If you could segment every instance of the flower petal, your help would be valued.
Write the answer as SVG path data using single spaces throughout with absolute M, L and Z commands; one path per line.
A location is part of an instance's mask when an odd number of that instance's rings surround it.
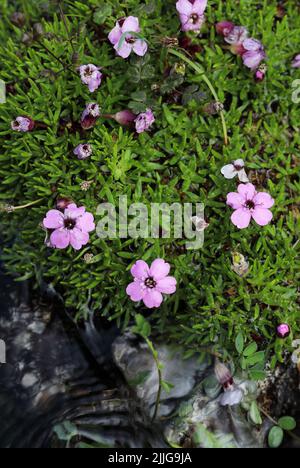
M 241 169 L 243 170 L 238 171 L 238 177 L 241 182 L 245 183 L 249 183 L 249 179 L 245 170 L 246 169 Z
M 233 406 L 238 404 L 242 401 L 244 394 L 242 390 L 238 388 L 223 393 L 220 398 L 220 402 L 221 406 Z
M 270 223 L 273 218 L 273 213 L 269 210 L 264 208 L 256 207 L 253 212 L 252 215 L 253 218 L 258 225 L 263 226 L 264 226 Z
M 59 249 L 64 249 L 68 247 L 70 243 L 70 238 L 69 231 L 65 229 L 57 229 L 51 234 L 50 239 L 51 245 Z
M 227 206 L 228 204 L 231 208 L 236 209 L 242 208 L 244 201 L 243 197 L 238 193 L 234 192 L 230 192 L 227 196 Z
M 192 11 L 199 14 L 200 15 L 202 15 L 206 9 L 208 1 L 209 0 L 195 0 L 193 5 L 191 6 L 193 7 Z
M 89 234 L 85 232 L 83 232 L 79 229 L 75 228 L 74 229 L 70 231 L 70 243 L 75 250 L 80 250 L 84 244 L 85 246 L 89 241 Z
M 168 294 L 172 294 L 176 292 L 177 280 L 173 277 L 168 276 L 158 281 L 156 288 L 156 290 L 162 293 Z
M 140 20 L 136 17 L 130 16 L 124 21 L 122 28 L 122 33 L 127 32 L 140 32 L 139 21 Z
M 118 44 L 120 40 L 122 35 L 122 31 L 118 23 L 117 24 L 109 34 L 108 38 L 110 42 L 114 45 Z
M 244 199 L 245 200 L 252 200 L 254 197 L 256 193 L 256 189 L 254 185 L 250 183 L 246 184 L 240 184 L 238 187 L 238 192 Z
M 82 231 L 87 233 L 95 230 L 94 216 L 90 213 L 84 213 L 77 221 L 77 227 Z
M 141 301 L 146 293 L 146 290 L 142 289 L 139 281 L 135 281 L 128 285 L 127 289 L 126 290 L 127 295 L 129 295 L 132 301 L 137 302 Z
M 176 8 L 179 13 L 185 15 L 189 16 L 191 15 L 193 10 L 193 6 L 191 2 L 188 0 L 178 0 L 176 4 Z
M 125 59 L 128 58 L 131 53 L 133 48 L 132 44 L 130 44 L 125 41 L 124 41 L 120 48 L 119 45 L 119 43 L 115 45 L 115 49 L 118 55 Z
M 58 229 L 64 226 L 64 216 L 60 211 L 56 210 L 50 210 L 47 214 L 45 219 L 43 221 L 43 226 L 48 229 Z
M 236 176 L 238 172 L 235 168 L 233 164 L 227 164 L 229 165 L 225 165 L 221 170 L 222 175 L 223 174 L 226 179 L 232 179 Z
M 140 279 L 144 279 L 148 277 L 149 277 L 150 274 L 148 265 L 145 261 L 141 260 L 140 260 L 136 262 L 131 269 L 131 273 L 133 277 Z
M 261 208 L 265 208 L 267 209 L 272 208 L 275 202 L 274 200 L 269 194 L 264 192 L 259 192 L 255 197 L 253 201 L 254 201 L 255 205 L 259 205 Z
M 148 45 L 146 41 L 138 39 L 139 40 L 136 40 L 133 46 L 133 51 L 139 56 L 143 56 L 147 53 L 148 47 Z
M 169 274 L 171 266 L 162 259 L 156 259 L 152 264 L 150 270 L 150 276 L 154 278 L 157 281 L 164 278 Z
M 146 307 L 149 308 L 159 308 L 163 301 L 163 297 L 161 293 L 159 292 L 154 289 L 152 290 L 147 290 L 145 296 L 143 297 L 143 301 Z
M 240 229 L 243 229 L 248 227 L 250 223 L 251 219 L 251 214 L 250 210 L 243 208 L 239 208 L 232 214 L 231 219 L 232 223 Z

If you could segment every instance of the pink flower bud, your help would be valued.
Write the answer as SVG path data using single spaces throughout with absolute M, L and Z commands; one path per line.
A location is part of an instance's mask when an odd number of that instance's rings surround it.
M 117 120 L 115 121 L 121 125 L 128 126 L 132 124 L 134 122 L 137 117 L 134 113 L 129 110 L 124 110 L 119 112 L 114 115 L 114 119 Z
M 64 197 L 66 198 L 61 198 L 57 199 L 56 204 L 56 208 L 59 210 L 64 211 L 70 204 L 74 203 L 72 199 L 70 198 Z
M 223 364 L 219 361 L 217 361 L 214 369 L 216 377 L 218 381 L 225 389 L 228 388 L 233 385 L 233 378 L 231 373 L 229 369 Z
M 290 334 L 291 330 L 290 331 L 290 326 L 288 324 L 282 323 L 284 324 L 280 324 L 277 328 L 277 334 L 279 338 L 283 339 L 287 338 Z

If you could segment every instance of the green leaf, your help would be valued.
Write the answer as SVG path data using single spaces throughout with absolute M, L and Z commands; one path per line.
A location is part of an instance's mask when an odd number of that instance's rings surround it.
M 284 430 L 288 431 L 292 431 L 296 428 L 297 424 L 294 418 L 287 416 L 280 418 L 278 422 L 279 426 Z
M 284 437 L 284 433 L 282 429 L 278 426 L 274 426 L 270 431 L 268 437 L 268 443 L 270 448 L 279 448 L 282 443 Z
M 261 416 L 260 411 L 256 402 L 257 401 L 253 401 L 250 408 L 249 414 L 251 419 L 253 423 L 257 425 L 261 425 L 263 421 Z
M 244 337 L 242 333 L 239 333 L 236 338 L 235 342 L 235 346 L 238 353 L 241 354 L 242 354 L 244 347 Z
M 244 356 L 247 357 L 252 356 L 257 351 L 258 347 L 256 343 L 254 342 L 247 346 L 243 353 Z

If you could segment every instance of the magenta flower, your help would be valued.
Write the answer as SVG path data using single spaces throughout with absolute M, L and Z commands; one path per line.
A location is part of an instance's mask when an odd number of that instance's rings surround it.
M 279 338 L 283 339 L 287 338 L 290 334 L 291 333 L 290 326 L 288 324 L 284 323 L 282 324 L 280 324 L 277 328 L 277 334 Z
M 12 130 L 19 132 L 29 132 L 33 130 L 35 126 L 35 122 L 29 117 L 24 116 L 20 116 L 15 119 L 15 120 L 11 122 L 11 126 Z
M 177 0 L 176 7 L 179 14 L 181 23 L 182 31 L 200 31 L 205 19 L 204 13 L 207 6 L 207 0 Z
M 295 68 L 300 68 L 300 54 L 296 55 L 294 59 L 293 58 L 292 67 Z
M 79 160 L 83 160 L 86 159 L 92 155 L 92 146 L 89 144 L 80 144 L 75 148 L 74 153 L 78 158 Z
M 53 230 L 50 237 L 50 243 L 52 247 L 59 249 L 64 249 L 71 245 L 75 250 L 79 250 L 89 242 L 89 233 L 95 230 L 94 218 L 92 214 L 86 212 L 85 207 L 81 207 L 77 208 L 76 204 L 70 204 L 64 211 L 63 213 L 57 210 L 50 210 L 43 221 L 43 226 L 48 229 Z
M 88 103 L 82 115 L 81 120 L 81 124 L 82 128 L 87 130 L 88 129 L 93 128 L 101 114 L 99 105 L 96 103 Z
M 101 83 L 102 77 L 102 73 L 100 72 L 100 68 L 92 64 L 87 64 L 89 65 L 83 65 L 79 67 L 79 70 L 82 82 L 87 85 L 91 93 L 98 89 Z
M 243 61 L 245 66 L 251 69 L 252 70 L 256 70 L 264 59 L 266 58 L 266 54 L 264 50 L 264 48 L 261 42 L 255 39 L 251 38 L 250 39 L 246 39 L 242 44 L 245 51 L 242 56 Z
M 134 278 L 134 282 L 129 285 L 126 291 L 132 301 L 137 302 L 142 300 L 147 308 L 159 308 L 163 301 L 162 293 L 172 295 L 176 290 L 177 282 L 174 277 L 168 276 L 170 271 L 170 265 L 162 259 L 157 259 L 152 264 L 150 269 L 147 263 L 141 260 L 137 261 L 131 270 L 131 273 Z
M 273 213 L 269 210 L 274 204 L 274 200 L 268 193 L 262 192 L 256 192 L 255 186 L 250 183 L 246 184 L 240 184 L 238 187 L 238 193 L 232 192 L 227 195 L 227 204 L 235 210 L 231 217 L 231 222 L 240 229 L 248 228 L 252 217 L 258 225 L 263 226 L 269 224 L 273 217 Z
M 125 59 L 133 52 L 139 56 L 144 56 L 148 50 L 148 46 L 146 41 L 139 38 L 136 34 L 140 33 L 139 19 L 136 17 L 130 16 L 127 18 L 123 18 L 117 21 L 115 28 L 111 31 L 108 37 L 109 41 L 113 44 L 116 51 L 118 55 Z
M 135 124 L 137 133 L 142 133 L 150 129 L 150 128 L 153 124 L 155 122 L 155 118 L 153 113 L 151 109 L 147 109 L 145 113 L 143 113 L 139 114 L 135 120 Z

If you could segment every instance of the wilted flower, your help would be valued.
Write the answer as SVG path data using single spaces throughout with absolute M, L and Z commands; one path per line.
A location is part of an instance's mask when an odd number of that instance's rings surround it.
M 56 207 L 59 211 L 60 210 L 64 211 L 69 205 L 74 204 L 74 202 L 71 198 L 63 197 L 65 198 L 61 198 L 57 199 L 56 203 Z
M 24 14 L 20 12 L 16 12 L 11 15 L 10 19 L 13 24 L 18 27 L 21 28 L 26 24 L 26 18 Z
M 11 126 L 12 130 L 19 132 L 29 132 L 33 130 L 35 126 L 35 124 L 34 120 L 29 117 L 24 116 L 20 116 L 15 119 L 15 120 L 11 122 Z
M 179 14 L 182 28 L 182 31 L 200 31 L 205 19 L 204 13 L 207 6 L 207 0 L 180 0 L 176 2 L 176 7 Z
M 209 223 L 207 223 L 204 218 L 205 217 L 193 216 L 191 219 L 192 222 L 195 226 L 197 232 L 202 232 L 209 227 Z
M 226 179 L 232 179 L 237 176 L 238 176 L 239 180 L 244 183 L 248 183 L 249 181 L 244 167 L 245 165 L 243 159 L 239 159 L 235 161 L 232 164 L 226 165 L 221 169 L 221 173 L 223 174 Z
M 239 404 L 242 400 L 244 396 L 244 392 L 239 386 L 235 385 L 233 377 L 229 369 L 223 364 L 219 361 L 216 361 L 215 368 L 214 367 L 216 377 L 219 383 L 223 386 L 224 392 L 220 398 L 220 404 L 223 406 L 233 406 Z
M 279 338 L 283 339 L 287 338 L 290 334 L 291 330 L 289 325 L 285 323 L 281 324 L 277 327 L 277 334 Z
M 113 117 L 116 121 L 118 123 L 121 125 L 128 126 L 133 124 L 137 117 L 138 116 L 129 110 L 124 110 L 115 114 Z
M 216 24 L 216 30 L 218 34 L 223 35 L 223 37 L 225 37 L 229 35 L 235 26 L 232 22 L 227 21 L 223 21 Z
M 144 56 L 148 50 L 148 46 L 146 41 L 138 37 L 139 32 L 140 34 L 139 20 L 137 17 L 129 16 L 131 17 L 121 19 L 117 21 L 115 28 L 111 31 L 108 37 L 110 42 L 113 44 L 117 54 L 123 58 L 128 58 L 132 51 L 139 56 Z
M 83 258 L 84 262 L 88 264 L 92 264 L 94 259 L 94 255 L 90 253 L 86 253 Z
M 134 282 L 129 285 L 126 291 L 132 301 L 137 302 L 142 300 L 147 308 L 159 308 L 163 300 L 162 293 L 167 294 L 173 294 L 176 290 L 177 282 L 174 277 L 168 276 L 170 271 L 170 265 L 162 259 L 157 259 L 152 264 L 150 268 L 147 263 L 141 260 L 137 261 L 131 270 L 131 273 L 134 278 Z
M 232 255 L 232 260 L 233 262 L 232 269 L 238 276 L 242 277 L 246 276 L 249 271 L 249 263 L 248 263 L 243 255 L 237 252 L 233 252 Z
M 245 40 L 242 45 L 245 50 L 245 51 L 242 55 L 242 60 L 243 58 L 244 65 L 252 70 L 256 70 L 264 59 L 266 58 L 266 55 L 262 43 L 255 39 L 251 38 Z
M 142 133 L 148 130 L 152 126 L 155 121 L 155 118 L 153 113 L 151 109 L 147 109 L 146 112 L 139 114 L 135 120 L 136 129 L 137 133 Z
M 296 55 L 294 59 L 293 58 L 292 67 L 295 68 L 300 68 L 300 54 Z
M 231 217 L 232 223 L 240 229 L 248 228 L 252 217 L 258 225 L 263 226 L 269 224 L 273 217 L 273 213 L 269 210 L 274 204 L 274 199 L 267 193 L 263 192 L 257 193 L 254 184 L 249 183 L 247 184 L 240 184 L 238 187 L 238 193 L 232 192 L 227 195 L 227 204 L 235 210 Z
M 87 64 L 89 65 L 83 65 L 79 67 L 79 70 L 82 82 L 87 85 L 91 93 L 98 89 L 101 83 L 102 77 L 102 73 L 100 72 L 100 68 L 92 64 Z
M 243 48 L 238 46 L 242 46 L 243 43 L 248 37 L 249 34 L 248 29 L 242 26 L 233 26 L 233 27 L 224 37 L 226 42 L 232 46 L 231 51 L 236 54 L 240 55 L 243 51 Z
M 63 212 L 56 210 L 50 210 L 47 214 L 43 221 L 43 226 L 47 229 L 53 230 L 50 237 L 50 242 L 51 246 L 60 249 L 64 249 L 71 245 L 75 250 L 79 250 L 89 242 L 89 233 L 95 230 L 94 218 L 92 214 L 86 212 L 85 206 L 77 208 L 76 204 L 70 204 Z
M 261 64 L 257 70 L 256 69 L 255 76 L 255 80 L 258 82 L 262 82 L 265 78 L 267 70 L 267 66 L 265 64 Z
M 84 191 L 88 191 L 93 183 L 93 181 L 83 181 L 80 185 L 81 190 Z
M 101 114 L 99 105 L 96 103 L 89 103 L 83 113 L 81 119 L 81 124 L 83 129 L 88 129 L 93 128 Z
M 92 155 L 93 149 L 92 151 L 92 146 L 89 144 L 79 144 L 74 150 L 74 154 L 79 158 L 77 159 L 82 160 L 86 159 Z

